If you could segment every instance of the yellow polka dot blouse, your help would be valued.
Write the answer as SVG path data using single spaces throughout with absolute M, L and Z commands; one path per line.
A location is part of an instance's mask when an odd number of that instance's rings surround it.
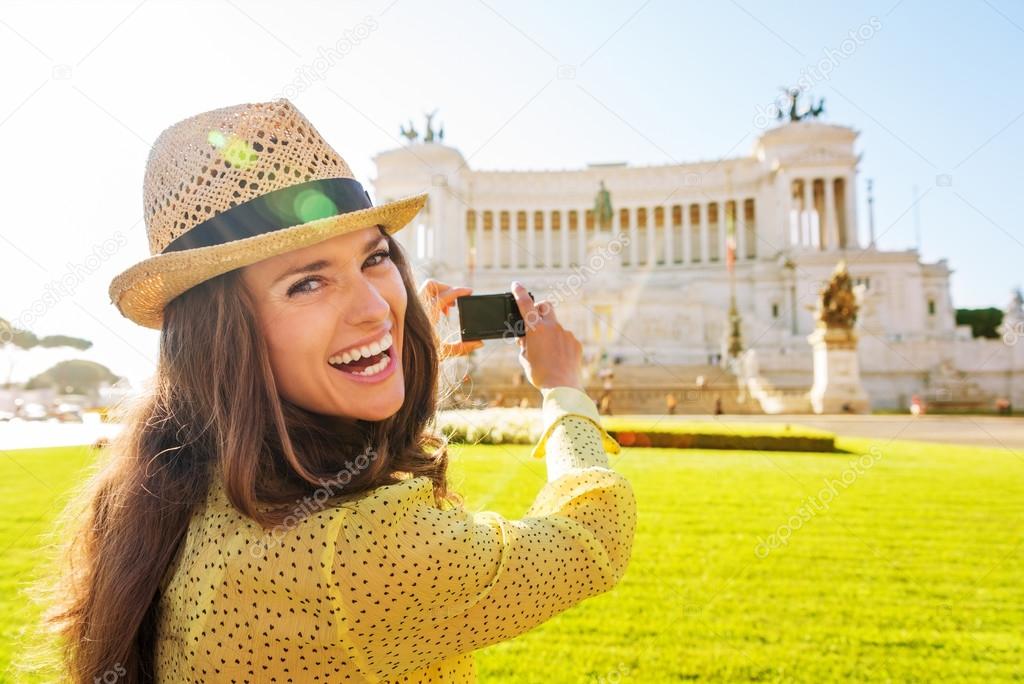
M 619 454 L 619 444 L 601 428 L 593 400 L 576 388 L 558 387 L 542 390 L 545 430 L 532 455 L 546 458 L 547 479 L 522 519 L 508 519 L 496 513 L 466 510 L 463 505 L 437 508 L 429 478 L 417 477 L 370 491 L 363 498 L 314 511 L 292 526 L 265 532 L 231 506 L 216 477 L 204 506 L 196 512 L 183 543 L 161 585 L 156 651 L 157 682 L 476 682 L 473 650 L 516 637 L 584 600 L 610 590 L 624 574 L 630 557 L 636 521 L 636 501 L 629 480 L 609 466 L 607 453 Z

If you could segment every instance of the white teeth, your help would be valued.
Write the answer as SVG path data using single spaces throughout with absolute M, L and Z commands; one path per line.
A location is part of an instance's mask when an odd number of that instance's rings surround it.
M 390 355 L 379 362 L 368 367 L 363 371 L 359 371 L 352 373 L 357 375 L 366 376 L 374 375 L 384 370 L 390 362 Z
M 376 355 L 390 348 L 393 343 L 392 333 L 388 332 L 381 339 L 363 347 L 347 350 L 341 354 L 330 357 L 328 361 L 333 365 L 340 365 L 349 363 L 365 357 Z M 377 363 L 361 371 L 352 371 L 352 374 L 367 376 L 375 374 L 385 369 L 390 362 L 390 355 Z

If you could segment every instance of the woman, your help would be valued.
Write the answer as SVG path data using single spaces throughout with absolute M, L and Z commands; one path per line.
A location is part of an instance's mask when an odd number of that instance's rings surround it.
M 618 453 L 618 444 L 600 427 L 595 405 L 581 390 L 579 341 L 560 325 L 550 302 L 533 302 L 519 282 L 512 288 L 528 330 L 518 341 L 525 376 L 542 393 L 545 431 L 532 455 L 546 458 L 547 480 L 522 520 L 468 510 L 446 482 L 448 456 L 442 439 L 427 430 L 435 412 L 439 358 L 473 351 L 481 342 L 442 347 L 432 326 L 467 289 L 428 280 L 417 292 L 404 254 L 392 236 L 423 208 L 426 194 L 373 206 L 346 164 L 288 99 L 207 111 L 164 130 L 151 151 L 143 187 L 151 255 L 113 280 L 110 298 L 127 319 L 161 331 L 158 364 L 149 392 L 136 402 L 80 505 L 69 508 L 67 563 L 49 620 L 62 638 L 65 666 L 72 682 L 475 681 L 473 650 L 519 635 L 582 600 L 611 589 L 627 568 L 635 528 L 636 502 L 628 480 L 609 467 L 606 451 Z

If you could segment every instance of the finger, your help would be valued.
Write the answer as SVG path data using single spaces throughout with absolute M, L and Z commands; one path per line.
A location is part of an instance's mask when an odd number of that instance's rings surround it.
M 450 308 L 458 298 L 472 293 L 472 288 L 466 287 L 451 287 L 439 293 L 437 302 L 443 313 L 447 313 Z
M 450 287 L 442 293 L 441 298 L 442 300 L 453 301 L 459 297 L 467 295 L 472 293 L 472 288 L 465 286 L 458 286 L 456 287 Z
M 436 293 L 443 285 L 434 279 L 429 278 L 420 284 L 417 294 L 419 299 L 432 321 L 436 323 L 440 312 L 437 303 Z
M 470 341 L 451 343 L 445 343 L 441 345 L 441 354 L 443 358 L 466 355 L 475 350 L 484 347 L 483 340 L 470 340 Z
M 546 320 L 552 322 L 558 322 L 553 303 L 547 300 L 543 300 L 536 305 L 541 316 Z
M 418 292 L 421 296 L 429 295 L 432 296 L 436 294 L 440 289 L 444 289 L 447 286 L 432 278 L 428 278 L 420 284 Z
M 536 311 L 535 305 L 526 288 L 518 281 L 512 281 L 511 290 L 517 304 L 520 313 L 529 328 L 529 323 L 536 318 L 540 313 Z

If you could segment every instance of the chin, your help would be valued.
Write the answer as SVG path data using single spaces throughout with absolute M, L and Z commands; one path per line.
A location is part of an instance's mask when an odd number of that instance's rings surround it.
M 395 415 L 401 408 L 404 401 L 404 388 L 399 384 L 399 391 L 395 394 L 390 394 L 386 397 L 376 397 L 375 401 L 362 403 L 358 408 L 353 411 L 354 415 L 359 419 L 367 421 L 379 421 L 387 419 Z
M 392 409 L 385 409 L 377 410 L 362 408 L 356 416 L 357 419 L 371 422 L 375 422 L 385 420 L 395 415 L 401 407 L 400 403 Z

